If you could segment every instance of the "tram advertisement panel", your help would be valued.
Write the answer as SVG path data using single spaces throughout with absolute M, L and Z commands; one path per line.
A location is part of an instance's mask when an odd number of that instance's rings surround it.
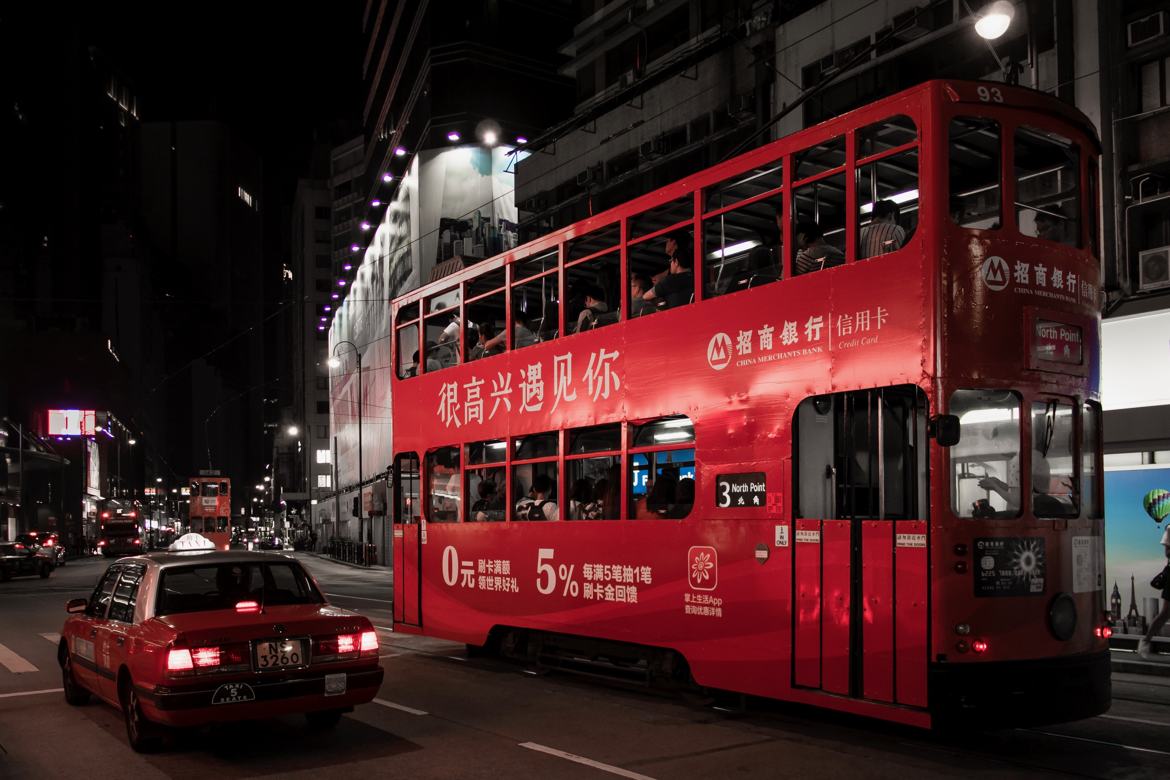
M 1024 596 L 1045 593 L 1045 539 L 1041 537 L 997 537 L 993 538 L 976 538 L 975 543 L 976 563 L 975 596 Z

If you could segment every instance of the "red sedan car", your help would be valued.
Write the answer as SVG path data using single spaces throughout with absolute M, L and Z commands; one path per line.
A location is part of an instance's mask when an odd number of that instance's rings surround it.
M 173 545 L 170 551 L 123 558 L 110 566 L 89 599 L 70 600 L 59 651 L 65 697 L 71 705 L 85 704 L 92 694 L 123 710 L 130 745 L 140 752 L 156 747 L 168 728 L 304 713 L 311 727 L 331 728 L 345 712 L 374 699 L 383 679 L 377 634 L 367 617 L 328 604 L 311 576 L 296 559 L 273 553 L 215 551 L 212 543 L 188 536 Z

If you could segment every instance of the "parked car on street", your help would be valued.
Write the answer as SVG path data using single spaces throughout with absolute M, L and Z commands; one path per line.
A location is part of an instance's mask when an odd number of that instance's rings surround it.
M 19 539 L 11 542 L 0 542 L 0 581 L 7 581 L 16 576 L 31 576 L 35 575 L 48 579 L 54 567 L 52 557 L 38 545 L 25 543 Z
M 374 699 L 383 680 L 377 633 L 368 618 L 329 604 L 311 575 L 291 556 L 261 552 L 216 550 L 214 543 L 196 534 L 186 534 L 166 551 L 119 559 L 104 572 L 90 598 L 69 600 L 58 653 L 66 702 L 80 706 L 93 695 L 122 710 L 130 745 L 139 752 L 156 748 L 170 728 L 267 718 L 302 712 L 313 729 L 336 726 L 342 714 Z
M 64 566 L 66 562 L 66 548 L 61 544 L 59 534 L 55 532 L 45 532 L 33 530 L 22 536 L 29 537 L 23 541 L 19 535 L 16 540 L 35 544 L 43 548 L 48 555 L 53 559 L 55 566 Z

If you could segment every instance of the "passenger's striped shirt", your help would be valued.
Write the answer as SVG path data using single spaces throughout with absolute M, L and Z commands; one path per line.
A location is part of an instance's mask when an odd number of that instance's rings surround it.
M 892 222 L 874 220 L 862 229 L 860 238 L 859 257 L 863 259 L 876 256 L 894 251 L 904 245 L 906 238 L 905 230 L 900 226 Z

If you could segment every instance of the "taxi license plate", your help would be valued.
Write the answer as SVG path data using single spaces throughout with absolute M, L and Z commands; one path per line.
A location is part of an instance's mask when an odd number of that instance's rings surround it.
M 293 639 L 289 640 L 267 640 L 255 642 L 255 668 L 260 671 L 276 670 L 299 667 L 308 665 L 306 641 L 302 639 Z

